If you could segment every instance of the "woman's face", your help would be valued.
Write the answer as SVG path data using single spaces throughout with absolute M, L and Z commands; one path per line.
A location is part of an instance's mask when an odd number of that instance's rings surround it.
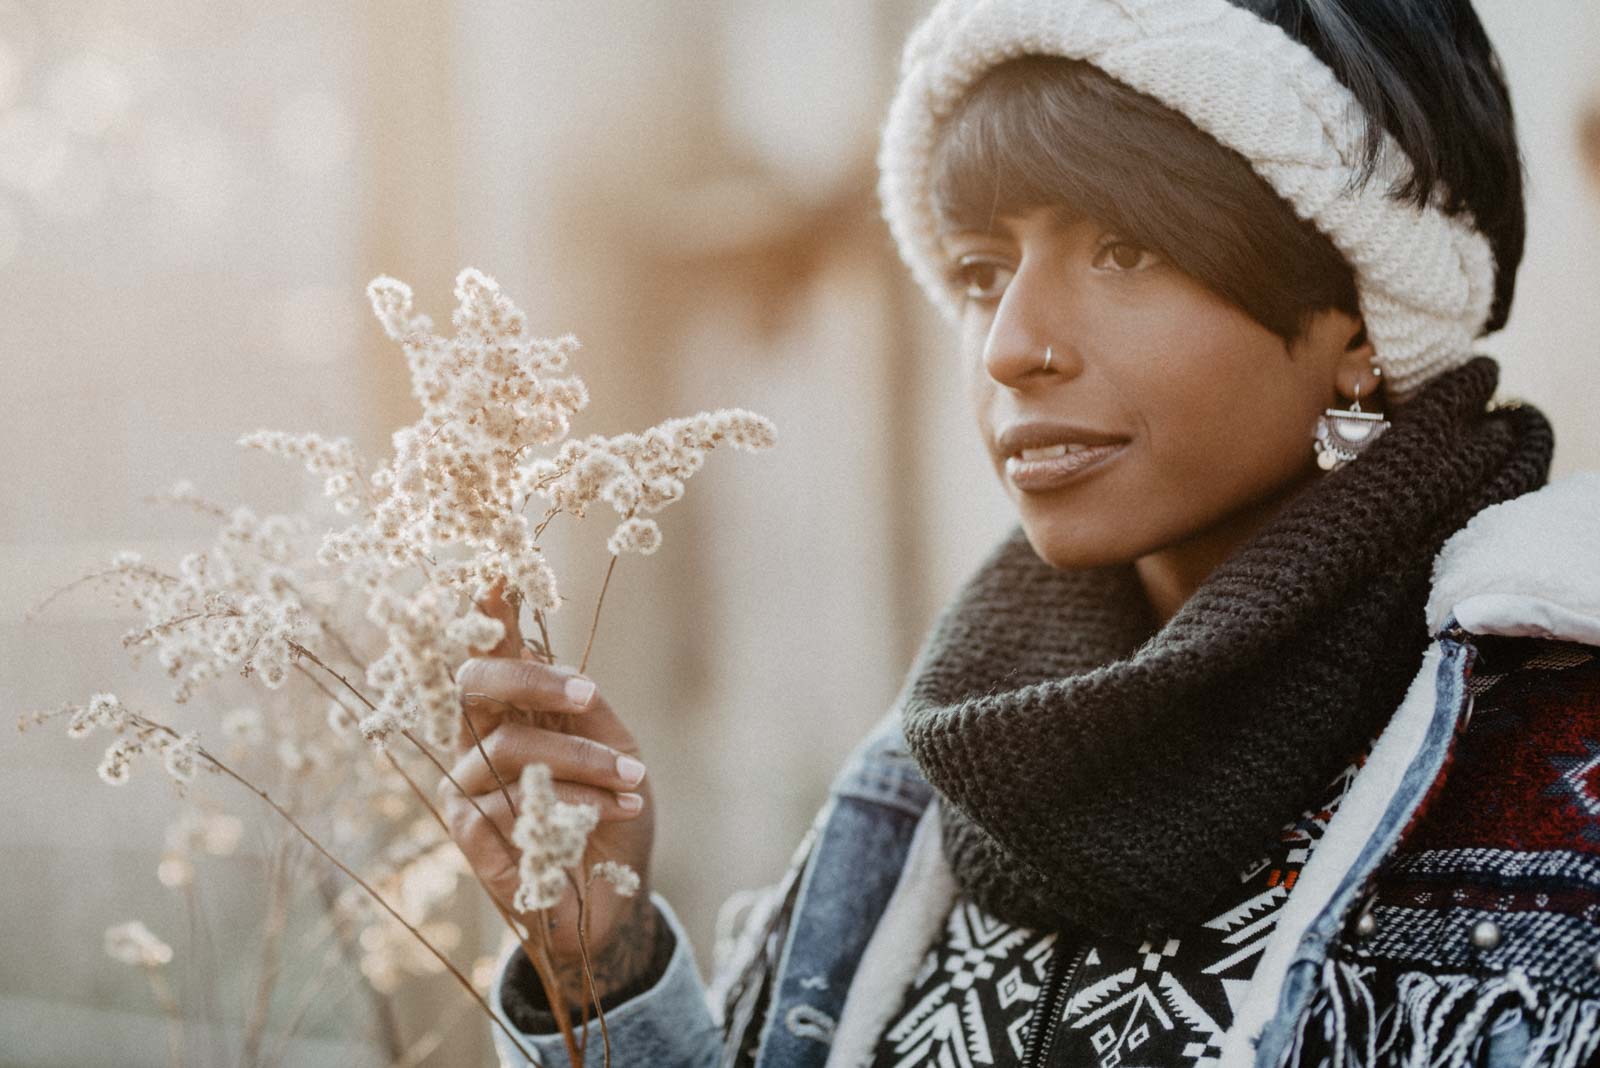
M 1336 310 L 1318 313 L 1303 336 L 1290 345 L 1150 250 L 1125 242 L 1093 220 L 1041 208 L 1020 216 L 1000 216 L 989 233 L 951 232 L 943 236 L 948 265 L 967 294 L 960 346 L 977 423 L 996 469 L 1035 551 L 1055 567 L 1084 567 L 1132 561 L 1186 544 L 1219 529 L 1238 529 L 1317 472 L 1311 443 L 1318 413 L 1360 389 L 1367 396 L 1377 381 L 1369 367 L 1371 346 L 1349 347 L 1360 322 Z

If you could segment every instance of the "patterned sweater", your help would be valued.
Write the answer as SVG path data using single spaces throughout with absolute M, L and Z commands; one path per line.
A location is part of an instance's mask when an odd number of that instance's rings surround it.
M 957 898 L 938 942 L 929 949 L 898 1010 L 879 1039 L 871 1068 L 1024 1064 L 1025 1053 L 1037 1056 L 1044 1037 L 1037 1022 L 1041 1001 L 1054 1005 L 1050 1055 L 1054 1063 L 1073 1065 L 1191 1066 L 1214 1061 L 1233 1015 L 1232 1002 L 1246 986 L 1281 906 L 1364 760 L 1365 752 L 1330 781 L 1318 806 L 1289 822 L 1259 860 L 1240 872 L 1238 885 L 1208 921 L 1137 946 L 1106 941 L 1065 943 L 1057 933 L 1008 924 L 989 915 L 964 896 Z

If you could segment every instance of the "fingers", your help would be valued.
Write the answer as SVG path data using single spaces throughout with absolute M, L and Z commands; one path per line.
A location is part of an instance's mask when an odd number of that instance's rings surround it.
M 505 579 L 498 580 L 485 597 L 475 602 L 480 612 L 503 623 L 505 633 L 500 642 L 490 650 L 474 650 L 474 655 L 504 657 L 520 657 L 523 651 L 522 637 L 520 631 L 520 601 L 513 605 L 507 601 L 504 595 Z
M 547 763 L 556 782 L 568 781 L 618 793 L 634 790 L 645 777 L 645 766 L 630 754 L 586 736 L 559 732 L 527 724 L 505 723 L 483 739 L 484 754 L 470 748 L 457 761 L 450 773 L 462 790 L 473 795 L 499 790 L 495 775 L 508 784 L 515 783 L 525 765 L 532 763 Z
M 534 660 L 497 657 L 473 657 L 464 662 L 456 674 L 469 712 L 480 707 L 497 715 L 505 715 L 514 708 L 526 711 L 577 713 L 587 709 L 595 693 L 595 684 L 569 667 L 547 665 Z
M 623 752 L 635 752 L 638 746 L 632 734 L 603 697 L 595 691 L 593 682 L 567 666 L 550 666 L 535 660 L 516 660 L 505 658 L 474 658 L 465 662 L 456 675 L 462 688 L 464 708 L 477 734 L 485 739 L 504 721 L 530 723 L 588 737 Z M 470 745 L 470 736 L 462 740 Z
M 492 792 L 474 795 L 471 802 L 458 791 L 447 787 L 445 794 L 445 815 L 453 834 L 462 844 L 477 843 L 481 837 L 493 836 L 489 823 L 497 826 L 506 837 L 510 837 L 514 819 L 505 797 L 496 787 L 491 787 Z M 557 799 L 570 804 L 590 804 L 597 808 L 602 822 L 634 819 L 643 809 L 643 796 L 632 792 L 618 792 L 578 783 L 558 780 L 552 785 Z M 520 804 L 513 785 L 510 795 Z
M 471 732 L 483 737 L 491 733 L 506 717 L 516 718 L 519 713 L 539 713 L 543 712 L 576 713 L 588 708 L 593 698 L 594 684 L 569 667 L 546 665 L 535 660 L 500 657 L 474 657 L 461 664 L 456 676 L 463 695 L 463 710 L 470 722 Z M 471 743 L 470 736 L 462 738 L 463 745 Z

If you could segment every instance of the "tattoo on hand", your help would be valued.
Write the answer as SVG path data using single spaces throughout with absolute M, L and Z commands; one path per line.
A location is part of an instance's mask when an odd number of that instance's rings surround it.
M 653 968 L 660 933 L 658 914 L 648 898 L 641 894 L 601 951 L 590 956 L 597 996 L 602 999 L 627 987 Z M 570 999 L 581 1005 L 588 1000 L 588 990 L 582 959 L 560 963 L 557 967 L 558 980 Z

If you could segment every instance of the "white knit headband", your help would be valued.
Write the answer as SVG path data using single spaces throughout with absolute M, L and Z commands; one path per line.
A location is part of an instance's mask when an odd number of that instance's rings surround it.
M 1040 54 L 1082 60 L 1184 115 L 1216 140 L 1240 153 L 1294 210 L 1328 237 L 1353 267 L 1363 319 L 1392 398 L 1403 399 L 1432 376 L 1468 361 L 1471 343 L 1483 332 L 1494 294 L 1495 265 L 1489 242 L 1467 219 L 1396 202 L 1385 194 L 1395 176 L 1410 174 L 1410 162 L 1393 138 L 1385 133 L 1376 176 L 1353 193 L 1349 190 L 1361 161 L 1360 105 L 1326 65 L 1278 27 L 1224 0 L 942 0 L 906 43 L 899 89 L 889 112 L 879 156 L 879 191 L 886 220 L 913 275 L 939 307 L 954 318 L 960 302 L 944 278 L 929 180 L 931 158 L 940 126 L 970 87 L 991 67 L 1024 54 Z

